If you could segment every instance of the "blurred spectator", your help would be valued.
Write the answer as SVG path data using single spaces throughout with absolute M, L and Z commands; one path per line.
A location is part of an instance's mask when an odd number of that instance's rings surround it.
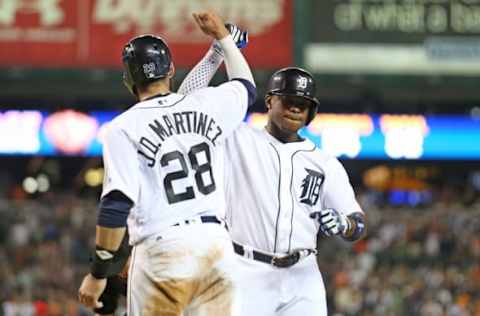
M 319 241 L 319 263 L 328 290 L 329 314 L 340 316 L 414 315 L 427 316 L 480 316 L 480 208 L 478 204 L 464 204 L 456 202 L 454 196 L 443 189 L 434 196 L 435 205 L 413 208 L 391 207 L 375 193 L 365 191 L 359 198 L 368 210 L 369 229 L 368 238 L 352 245 L 340 241 L 323 243 L 321 237 Z M 78 197 L 73 194 L 50 193 L 32 200 L 0 200 L 0 288 L 0 315 L 9 316 L 71 316 L 92 314 L 77 303 L 76 298 L 80 278 L 88 269 L 89 251 L 93 249 L 97 199 L 93 197 Z
M 479 257 L 480 207 L 473 205 L 465 206 L 455 203 L 451 194 L 441 191 L 440 198 L 434 206 L 422 209 L 400 208 L 390 209 L 383 204 L 380 210 L 372 204 L 368 208 L 374 215 L 367 239 L 349 249 L 340 240 L 335 246 L 319 241 L 319 263 L 329 290 L 329 307 L 335 315 L 412 315 L 431 316 L 462 315 L 480 316 L 480 262 Z
M 13 200 L 0 202 L 0 215 L 3 220 L 0 226 L 0 279 L 4 282 L 0 283 L 0 299 L 3 315 L 8 316 L 44 316 L 62 316 L 91 315 L 76 303 L 76 293 L 80 277 L 88 268 L 89 251 L 93 242 L 96 217 L 96 199 L 81 199 L 69 194 L 64 195 L 46 196 L 40 199 L 28 201 Z

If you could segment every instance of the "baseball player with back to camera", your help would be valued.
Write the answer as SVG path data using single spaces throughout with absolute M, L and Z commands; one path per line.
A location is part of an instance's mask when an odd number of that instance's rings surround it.
M 119 297 L 127 295 L 127 274 L 129 258 L 132 248 L 128 243 L 128 232 L 126 232 L 120 247 L 116 253 L 115 260 L 109 267 L 109 275 L 106 287 L 99 299 L 102 306 L 94 309 L 96 315 L 109 315 L 113 316 L 118 306 Z M 217 40 L 214 41 L 207 53 L 179 88 L 178 93 L 185 95 L 189 94 L 196 90 L 206 87 L 217 70 L 224 60 L 224 54 L 221 46 Z M 238 48 L 243 48 L 247 46 L 248 42 L 248 32 L 242 30 L 232 23 L 225 24 L 235 43 Z
M 268 123 L 261 131 L 242 123 L 225 142 L 225 190 L 228 227 L 244 273 L 239 286 L 242 315 L 270 316 L 327 315 L 327 305 L 324 285 L 316 258 L 317 236 L 337 236 L 351 243 L 360 239 L 366 234 L 365 214 L 357 202 L 346 171 L 339 161 L 315 146 L 310 140 L 301 138 L 297 132 L 312 121 L 316 114 L 319 103 L 315 96 L 315 81 L 310 73 L 298 67 L 288 67 L 275 72 L 269 80 L 265 101 L 268 111 Z M 206 85 L 215 67 L 209 67 L 206 72 L 205 59 L 185 78 L 183 86 L 189 86 L 192 82 L 199 86 Z
M 170 83 L 174 70 L 168 45 L 160 38 L 153 36 L 141 36 L 130 41 L 124 49 L 125 82 L 130 91 L 138 97 L 139 102 L 111 122 L 104 140 L 104 153 L 105 177 L 96 231 L 96 249 L 90 273 L 84 279 L 79 290 L 79 301 L 89 307 L 102 307 L 98 300 L 104 290 L 124 234 L 127 221 L 130 242 L 133 246 L 128 275 L 127 311 L 129 315 L 233 315 L 235 298 L 232 270 L 236 260 L 230 237 L 220 218 L 224 212 L 218 206 L 221 199 L 221 169 L 220 144 L 241 123 L 249 104 L 254 103 L 256 90 L 250 69 L 218 15 L 212 12 L 194 14 L 195 20 L 204 33 L 217 39 L 224 53 L 229 81 L 217 87 L 200 89 L 186 96 L 170 92 Z

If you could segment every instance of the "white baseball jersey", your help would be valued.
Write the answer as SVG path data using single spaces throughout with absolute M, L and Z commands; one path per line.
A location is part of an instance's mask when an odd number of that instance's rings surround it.
M 128 221 L 131 245 L 152 234 L 160 232 L 164 229 L 180 221 L 202 214 L 218 215 L 220 211 L 218 200 L 222 200 L 222 172 L 219 148 L 221 143 L 244 118 L 248 104 L 247 90 L 241 82 L 234 80 L 218 86 L 198 90 L 188 95 L 171 93 L 165 96 L 159 96 L 140 102 L 113 120 L 107 131 L 104 143 L 104 154 L 105 176 L 102 197 L 114 190 L 119 190 L 134 202 Z
M 266 252 L 280 254 L 303 248 L 315 249 L 317 232 L 319 228 L 319 223 L 308 216 L 311 212 L 329 208 L 333 208 L 347 215 L 354 212 L 363 212 L 356 200 L 345 169 L 335 157 L 328 155 L 319 149 L 308 139 L 299 142 L 283 143 L 272 136 L 264 129 L 260 130 L 242 124 L 225 143 L 225 187 L 227 215 L 227 222 L 233 240 L 243 245 Z

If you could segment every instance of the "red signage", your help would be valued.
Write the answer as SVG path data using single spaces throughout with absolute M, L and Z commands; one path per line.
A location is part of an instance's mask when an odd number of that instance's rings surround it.
M 201 33 L 194 23 L 191 13 L 213 6 L 226 21 L 236 23 L 249 30 L 250 42 L 244 53 L 252 66 L 258 68 L 275 68 L 290 65 L 292 61 L 292 0 L 272 0 L 268 1 L 248 0 L 237 1 L 195 0 L 27 0 L 0 1 L 0 65 L 13 65 L 43 67 L 121 67 L 121 52 L 124 44 L 135 35 L 150 33 L 162 36 L 170 45 L 177 68 L 193 66 L 203 55 L 212 40 Z

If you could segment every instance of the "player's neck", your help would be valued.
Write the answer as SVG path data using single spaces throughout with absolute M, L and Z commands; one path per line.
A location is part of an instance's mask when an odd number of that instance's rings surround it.
M 283 130 L 277 126 L 277 125 L 270 121 L 269 121 L 266 127 L 267 132 L 278 140 L 283 143 L 288 143 L 301 141 L 303 140 L 296 132 L 294 133 L 287 131 Z
M 138 96 L 140 101 L 142 101 L 151 97 L 158 95 L 164 95 L 170 93 L 170 87 L 169 80 L 160 80 L 150 84 L 146 87 L 138 90 Z

